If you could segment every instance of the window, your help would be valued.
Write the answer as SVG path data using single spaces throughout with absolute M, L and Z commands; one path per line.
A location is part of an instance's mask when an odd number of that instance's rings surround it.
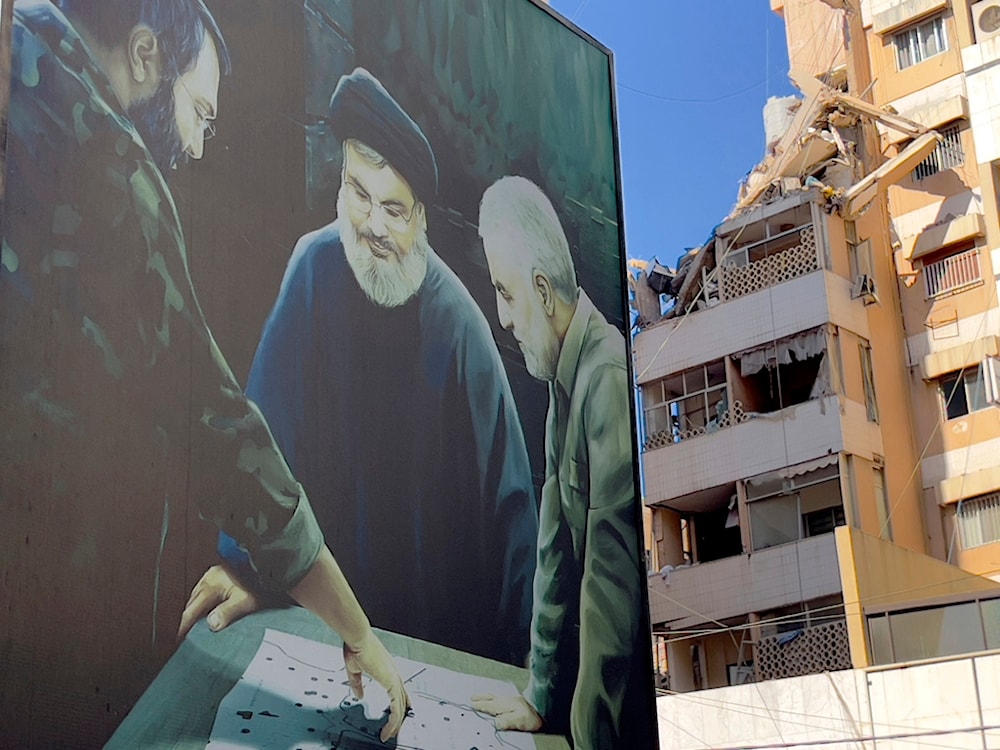
M 1000 628 L 997 623 L 1000 612 L 1000 600 L 995 592 L 985 592 L 978 595 L 970 594 L 956 601 L 928 606 L 869 613 L 866 617 L 874 664 L 885 664 L 979 652 L 985 649 L 994 649 L 1000 646 Z
M 783 253 L 796 247 L 802 243 L 804 231 L 812 232 L 812 216 L 810 204 L 806 203 L 759 222 L 744 226 L 734 234 L 725 238 L 725 252 L 721 260 L 727 264 L 743 266 L 761 261 L 768 257 Z
M 806 537 L 816 536 L 834 531 L 835 527 L 846 525 L 843 505 L 803 513 L 804 532 Z
M 890 633 L 892 638 L 894 656 L 897 661 L 909 661 L 981 651 L 985 648 L 984 635 L 977 601 L 939 607 L 894 613 L 889 616 Z
M 830 532 L 836 527 L 845 523 L 838 464 L 834 464 L 786 479 L 774 474 L 747 480 L 747 491 L 752 547 L 755 551 Z
M 979 284 L 982 279 L 979 251 L 977 247 L 965 250 L 960 250 L 929 264 L 924 265 L 924 271 L 926 294 L 927 298 L 932 298 L 971 286 Z
M 890 508 L 884 468 L 876 465 L 873 469 L 873 480 L 879 526 L 879 536 L 884 539 L 892 541 L 893 537 L 891 518 L 892 509 Z
M 845 221 L 844 225 L 848 249 L 849 263 L 851 278 L 855 279 L 860 275 L 866 275 L 873 278 L 871 243 L 870 239 L 861 240 L 858 236 L 855 221 Z
M 1000 541 L 1000 491 L 962 501 L 958 505 L 956 517 L 963 550 Z
M 952 373 L 943 377 L 939 381 L 939 388 L 944 404 L 946 419 L 950 420 L 965 416 L 974 411 L 984 409 L 988 405 L 984 380 L 981 366 L 977 364 L 964 370 Z
M 833 393 L 828 356 L 828 334 L 825 326 L 732 355 L 740 373 L 734 377 L 734 386 L 742 393 L 741 402 L 746 410 L 759 413 L 773 413 L 784 408 L 827 396 Z
M 895 35 L 893 41 L 896 50 L 898 70 L 902 70 L 948 50 L 943 16 L 938 16 L 923 23 L 911 27 Z
M 643 387 L 644 416 L 647 448 L 658 447 L 666 442 L 675 442 L 718 429 L 729 407 L 728 402 L 724 361 L 720 360 L 669 377 Z
M 961 140 L 961 127 L 959 123 L 955 123 L 939 131 L 943 139 L 931 153 L 919 164 L 915 167 L 913 175 L 916 180 L 922 180 L 941 171 L 961 166 L 964 162 L 964 152 Z
M 859 349 L 862 373 L 867 417 L 868 421 L 878 423 L 879 417 L 874 386 L 872 355 L 870 344 L 866 341 L 858 345 Z

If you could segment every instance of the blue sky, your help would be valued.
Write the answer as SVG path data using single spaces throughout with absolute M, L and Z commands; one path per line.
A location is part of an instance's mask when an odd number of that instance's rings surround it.
M 671 267 L 686 248 L 701 244 L 732 207 L 740 180 L 763 157 L 764 137 L 762 110 L 768 96 L 782 96 L 795 92 L 787 78 L 788 65 L 784 26 L 781 18 L 771 11 L 769 0 L 716 0 L 712 2 L 689 2 L 682 0 L 551 0 L 552 7 L 613 51 L 615 56 L 627 251 L 630 258 L 657 258 Z

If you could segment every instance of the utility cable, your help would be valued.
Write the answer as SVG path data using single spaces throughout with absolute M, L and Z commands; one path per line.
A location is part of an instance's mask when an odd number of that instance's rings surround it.
M 763 718 L 759 712 L 753 710 L 753 706 L 720 699 L 705 695 L 705 691 L 681 692 L 661 689 L 662 693 L 708 709 L 724 710 L 732 714 Z M 775 714 L 787 716 L 781 720 L 786 726 L 807 728 L 814 731 L 818 729 L 837 731 L 837 727 L 820 727 L 816 724 L 832 721 L 855 721 L 856 717 L 847 712 L 842 717 L 804 712 L 797 712 L 775 707 L 771 709 Z M 897 734 L 910 734 L 914 727 L 903 723 L 871 720 L 861 720 L 871 725 L 872 731 L 890 731 L 897 730 Z M 814 743 L 822 745 L 831 743 L 835 740 L 803 740 L 802 742 L 776 743 L 775 747 L 794 747 Z M 941 734 L 958 733 L 965 731 L 980 731 L 979 726 L 969 729 L 950 729 L 946 730 L 930 729 L 924 731 Z M 872 738 L 842 737 L 835 741 L 840 743 L 865 741 Z M 932 743 L 920 743 L 926 747 L 954 748 L 954 744 L 944 745 Z M 657 715 L 675 725 L 669 718 L 661 713 L 658 706 Z M 902 741 L 909 741 L 903 737 L 897 737 Z M 933 719 L 937 717 L 929 716 L 922 718 Z M 750 746 L 740 745 L 741 748 Z
M 756 623 L 727 626 L 715 619 L 696 611 L 664 593 L 651 588 L 649 592 L 697 615 L 707 622 L 711 622 L 721 625 L 718 629 L 705 629 L 701 631 L 659 631 L 664 632 L 700 633 L 702 635 L 714 635 L 732 631 L 735 632 L 760 626 L 775 625 L 801 619 L 805 613 L 794 613 L 761 620 Z M 856 605 L 860 607 L 870 606 L 878 601 L 897 597 L 964 580 L 965 575 L 948 579 L 899 589 L 868 597 L 862 600 L 824 606 L 809 611 L 810 615 L 843 609 L 849 605 Z M 668 642 L 688 640 L 698 635 L 685 635 L 685 637 L 672 639 Z M 984 572 L 987 576 L 1000 573 L 1000 568 Z

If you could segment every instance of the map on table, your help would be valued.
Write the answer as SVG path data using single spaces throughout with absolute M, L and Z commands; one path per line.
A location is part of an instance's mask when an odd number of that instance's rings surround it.
M 519 732 L 497 732 L 490 716 L 473 710 L 469 698 L 478 693 L 514 696 L 518 694 L 512 683 L 465 674 L 402 658 L 394 659 L 405 683 L 411 706 L 397 739 L 383 745 L 378 735 L 386 719 L 388 695 L 379 685 L 364 677 L 364 700 L 355 699 L 349 687 L 341 648 L 268 629 L 256 654 L 243 675 L 220 704 L 207 747 L 211 750 L 226 748 L 269 748 L 284 750 L 368 750 L 394 747 L 400 750 L 536 750 L 532 735 Z

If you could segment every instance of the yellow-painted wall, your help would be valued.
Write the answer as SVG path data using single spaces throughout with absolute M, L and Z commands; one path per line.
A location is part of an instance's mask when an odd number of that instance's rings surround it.
M 912 174 L 905 177 L 898 183 L 888 189 L 894 216 L 899 216 L 940 202 L 944 198 L 960 194 L 980 186 L 980 169 L 975 160 L 975 151 L 971 129 L 966 127 L 959 133 L 965 159 L 963 164 L 953 168 L 945 169 L 919 180 Z M 927 225 L 944 220 L 946 216 L 940 215 Z M 937 129 L 947 128 L 947 123 Z
M 949 50 L 898 71 L 895 46 L 893 42 L 894 31 L 881 36 L 870 30 L 868 34 L 868 44 L 873 76 L 876 82 L 873 88 L 874 100 L 877 104 L 885 104 L 924 88 L 930 84 L 960 73 L 962 69 L 961 51 L 961 37 L 953 13 L 948 9 L 944 13 Z
M 779 9 L 772 0 L 772 10 L 780 12 L 785 22 L 790 68 L 805 71 L 809 76 L 817 76 L 846 64 L 846 51 L 843 34 L 843 22 L 841 12 L 824 3 L 811 2 L 807 0 L 785 0 Z
M 867 607 L 914 602 L 948 595 L 1000 589 L 1000 583 L 970 573 L 929 556 L 912 551 L 849 527 L 838 527 L 835 532 L 851 649 L 853 667 L 860 668 L 870 665 L 868 641 L 863 611 Z
M 903 323 L 899 315 L 900 303 L 890 236 L 888 232 L 889 218 L 884 201 L 876 201 L 857 224 L 858 239 L 870 238 L 872 249 L 872 262 L 879 302 L 866 307 L 871 335 L 873 367 L 885 464 L 886 482 L 892 516 L 893 540 L 906 548 L 923 552 L 926 548 L 920 483 L 912 481 L 911 473 L 919 458 L 919 448 L 915 441 L 908 386 L 909 375 Z
M 742 634 L 735 630 L 733 635 L 727 633 L 702 639 L 704 657 L 707 664 L 702 664 L 706 672 L 703 676 L 705 688 L 723 687 L 729 685 L 728 672 L 728 665 L 737 663 L 739 653 L 738 644 Z M 752 649 L 749 643 L 744 646 L 743 661 L 752 660 Z
M 981 274 L 984 281 L 977 286 L 969 287 L 957 292 L 931 299 L 927 298 L 925 280 L 920 270 L 912 286 L 904 287 L 901 292 L 902 307 L 908 335 L 925 333 L 943 338 L 955 335 L 947 328 L 958 319 L 966 319 L 996 305 L 996 287 L 988 282 L 992 277 L 992 266 L 988 247 L 981 247 L 979 254 Z M 995 334 L 995 331 L 984 330 L 983 334 Z

